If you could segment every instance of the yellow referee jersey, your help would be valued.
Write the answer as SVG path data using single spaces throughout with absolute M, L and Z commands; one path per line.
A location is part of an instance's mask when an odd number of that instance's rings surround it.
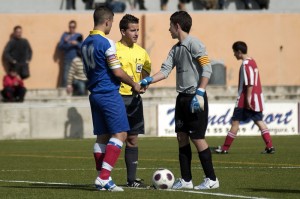
M 132 78 L 134 82 L 140 82 L 141 78 L 142 70 L 144 70 L 150 74 L 151 70 L 151 62 L 148 54 L 145 49 L 136 44 L 133 45 L 133 47 L 128 47 L 124 45 L 120 42 L 120 41 L 116 43 L 116 49 L 118 58 L 121 64 L 122 69 Z M 121 83 L 119 91 L 121 95 L 132 95 L 131 87 L 127 84 Z

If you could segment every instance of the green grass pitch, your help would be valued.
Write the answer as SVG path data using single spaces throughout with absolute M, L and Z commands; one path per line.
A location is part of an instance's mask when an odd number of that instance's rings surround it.
M 95 190 L 93 183 L 96 176 L 93 155 L 93 147 L 94 139 L 74 140 L 70 139 L 58 140 L 12 140 L 0 141 L 0 198 L 31 198 L 121 198 L 136 199 L 160 198 L 164 199 L 171 198 L 198 198 L 275 198 L 279 199 L 286 198 L 300 198 L 300 136 L 273 136 L 273 142 L 277 152 L 272 155 L 259 154 L 265 148 L 261 137 L 237 137 L 228 155 L 213 154 L 213 161 L 216 173 L 220 181 L 220 189 L 203 191 L 185 190 L 175 191 L 153 190 L 125 188 L 125 192 L 108 192 Z M 159 138 L 141 137 L 139 141 L 139 162 L 138 177 L 144 179 L 146 184 L 151 184 L 151 177 L 154 171 L 159 168 L 169 168 L 174 174 L 176 178 L 180 177 L 177 143 L 176 138 Z M 112 174 L 114 181 L 119 185 L 124 185 L 126 181 L 126 172 L 123 152 Z M 198 185 L 203 179 L 203 172 L 199 162 L 198 155 L 193 146 L 193 155 L 192 166 L 194 185 Z M 216 146 L 223 143 L 225 137 L 206 137 L 210 146 Z

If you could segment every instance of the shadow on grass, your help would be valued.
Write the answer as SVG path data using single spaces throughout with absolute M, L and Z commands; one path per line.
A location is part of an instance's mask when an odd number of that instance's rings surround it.
M 96 191 L 98 190 L 94 187 L 95 186 L 91 184 L 81 185 L 73 185 L 55 184 L 47 184 L 31 183 L 33 184 L 28 184 L 28 186 L 15 186 L 17 185 L 11 186 L 0 186 L 0 187 L 11 188 L 16 188 L 21 189 L 19 188 L 30 189 L 58 189 L 63 190 L 61 189 L 70 190 L 77 190 L 92 191 Z
M 300 194 L 300 188 L 299 190 L 293 189 L 271 189 L 261 188 L 263 189 L 255 188 L 248 188 L 250 189 L 246 189 L 254 192 L 266 192 L 281 193 L 289 193 L 296 194 Z

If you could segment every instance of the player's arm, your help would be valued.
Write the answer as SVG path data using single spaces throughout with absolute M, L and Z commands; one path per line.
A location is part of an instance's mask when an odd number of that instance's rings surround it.
M 245 78 L 245 83 L 244 81 L 246 88 L 247 86 L 246 93 L 246 109 L 254 110 L 253 109 L 253 107 L 251 105 L 252 92 L 254 84 L 254 71 L 252 66 L 248 64 L 244 64 L 244 67 L 243 67 L 245 74 L 246 74 L 244 78 Z
M 105 53 L 108 65 L 115 77 L 120 81 L 132 87 L 132 90 L 135 92 L 140 93 L 141 88 L 140 84 L 137 83 L 133 81 L 131 77 L 121 68 L 121 65 L 119 60 L 117 56 L 115 45 L 111 40 L 110 43 L 110 47 Z
M 211 63 L 210 62 L 205 47 L 202 43 L 198 42 L 191 46 L 191 52 L 192 56 L 196 58 L 198 62 L 199 67 L 203 68 L 202 69 L 202 74 L 201 74 L 199 86 L 196 91 L 196 94 L 192 100 L 190 106 L 191 112 L 193 113 L 201 111 L 204 111 L 204 97 L 209 80 L 212 73 Z
M 251 99 L 253 87 L 252 85 L 248 85 L 247 87 L 246 100 L 246 108 L 252 110 L 254 110 L 252 106 L 251 105 Z
M 205 55 L 200 57 L 197 60 L 199 64 L 200 68 L 201 66 L 203 70 L 200 82 L 199 89 L 204 89 L 205 92 L 206 87 L 208 84 L 210 77 L 212 73 L 212 71 L 211 64 L 207 55 Z
M 132 86 L 130 87 L 134 87 L 136 83 L 132 80 L 132 78 L 125 73 L 123 69 L 119 68 L 114 68 L 116 69 L 112 69 L 113 74 L 117 77 L 118 80 L 126 84 Z
M 155 74 L 151 77 L 147 77 L 142 80 L 141 79 L 141 83 L 142 87 L 146 87 L 150 85 L 151 83 L 155 83 L 167 78 L 168 76 L 171 72 L 174 67 L 174 61 L 173 57 L 174 53 L 174 46 L 169 53 L 166 60 L 162 65 L 160 71 Z
M 127 75 L 121 67 L 120 63 L 116 56 L 117 55 L 112 55 L 108 57 L 108 60 L 109 66 L 112 71 L 112 72 L 118 80 L 132 87 L 133 91 L 140 93 L 141 86 L 137 83 L 133 81 L 131 77 Z

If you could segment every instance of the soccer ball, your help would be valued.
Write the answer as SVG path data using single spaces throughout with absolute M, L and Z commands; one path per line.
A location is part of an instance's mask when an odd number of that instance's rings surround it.
M 174 183 L 174 176 L 173 174 L 170 170 L 166 169 L 161 168 L 163 169 L 157 169 L 159 170 L 155 171 L 152 177 L 152 181 L 155 188 L 158 189 L 168 189 L 172 188 L 172 187 Z

